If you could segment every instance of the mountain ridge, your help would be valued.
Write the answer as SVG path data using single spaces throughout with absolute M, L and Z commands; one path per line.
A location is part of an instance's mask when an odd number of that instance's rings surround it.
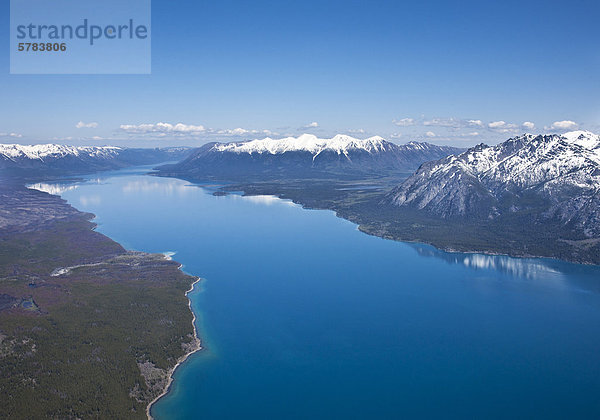
M 48 144 L 25 145 L 15 144 L 0 144 L 0 156 L 10 160 L 19 159 L 33 159 L 42 160 L 47 157 L 59 158 L 69 155 L 78 156 L 85 153 L 89 156 L 110 156 L 115 154 L 124 149 L 119 147 L 109 146 L 73 146 L 54 144 Z
M 175 147 L 148 149 L 125 148 L 112 146 L 73 146 L 54 144 L 23 145 L 17 144 L 0 144 L 0 174 L 8 177 L 29 178 L 70 175 L 117 169 L 134 165 L 154 164 L 169 161 L 178 161 L 186 157 L 194 149 L 188 148 Z
M 532 220 L 561 224 L 583 233 L 588 239 L 600 234 L 600 136 L 589 132 L 578 131 L 559 135 L 525 135 L 514 137 L 496 146 L 478 145 L 460 154 L 424 164 L 410 177 L 386 196 L 386 202 L 398 207 L 408 207 L 443 219 L 462 218 L 495 219 L 514 214 L 528 214 Z
M 462 151 L 465 149 L 412 142 L 400 146 L 377 136 L 361 140 L 345 135 L 337 135 L 329 139 L 320 139 L 313 135 L 304 134 L 298 137 L 288 137 L 280 139 L 265 138 L 240 142 L 222 143 L 209 143 L 201 147 L 182 162 L 160 168 L 163 175 L 181 176 L 195 178 L 209 177 L 213 178 L 238 179 L 243 176 L 264 177 L 270 178 L 281 177 L 295 177 L 299 178 L 347 176 L 351 177 L 372 176 L 383 176 L 402 173 L 406 176 L 424 162 Z

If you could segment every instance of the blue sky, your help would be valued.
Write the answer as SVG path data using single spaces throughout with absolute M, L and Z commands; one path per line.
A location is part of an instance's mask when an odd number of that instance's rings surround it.
M 577 127 L 600 132 L 600 37 L 597 24 L 600 14 L 599 1 L 301 1 L 182 1 L 152 0 L 152 75 L 9 75 L 9 30 L 2 30 L 0 64 L 0 142 L 94 144 L 112 144 L 136 146 L 199 145 L 207 141 L 225 141 L 312 133 L 322 137 L 345 133 L 361 138 L 377 134 L 399 143 L 420 139 L 439 144 L 469 145 L 484 142 L 493 144 L 520 132 L 558 132 Z M 1 11 L 4 27 L 8 29 L 9 5 L 4 1 Z

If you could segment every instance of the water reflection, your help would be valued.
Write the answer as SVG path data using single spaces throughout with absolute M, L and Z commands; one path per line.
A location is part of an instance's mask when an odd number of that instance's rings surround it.
M 243 195 L 231 194 L 232 199 L 239 199 L 244 200 L 251 203 L 262 205 L 266 205 L 268 206 L 276 204 L 278 205 L 283 204 L 294 206 L 297 205 L 290 200 L 286 199 L 281 199 L 275 196 L 271 195 Z
M 535 281 L 543 285 L 559 289 L 566 288 L 596 293 L 600 293 L 600 267 L 572 264 L 557 260 L 538 258 L 514 258 L 505 256 L 462 253 L 452 253 L 441 251 L 429 245 L 410 243 L 406 245 L 414 249 L 421 257 L 440 259 L 449 264 L 462 266 L 472 270 L 500 272 L 512 277 L 513 281 Z M 178 180 L 157 179 L 153 177 L 132 177 L 118 187 L 125 194 L 143 193 L 150 196 L 154 194 L 170 197 L 181 197 L 193 194 L 195 189 L 199 187 L 209 194 L 219 190 L 220 185 L 194 185 Z M 291 200 L 280 199 L 275 196 L 268 195 L 245 196 L 235 193 L 230 193 L 229 199 L 244 201 L 257 205 L 269 206 L 280 204 L 296 206 Z M 30 188 L 57 195 L 77 189 L 80 185 L 73 183 L 60 182 L 31 184 Z M 82 194 L 78 196 L 79 204 L 86 210 L 101 203 L 102 199 L 99 194 Z M 90 176 L 83 184 L 104 184 L 111 175 L 107 173 L 106 177 Z M 128 171 L 125 175 L 131 175 Z
M 80 204 L 84 207 L 88 208 L 87 207 L 100 205 L 102 202 L 102 198 L 98 195 L 83 195 L 79 197 Z
M 600 293 L 600 267 L 574 264 L 557 260 L 541 258 L 515 258 L 507 256 L 461 253 L 452 253 L 443 251 L 426 244 L 408 243 L 421 257 L 431 257 L 443 260 L 449 264 L 461 265 L 474 270 L 492 270 L 507 274 L 516 279 L 536 280 L 557 287 L 575 288 L 588 292 Z
M 516 276 L 532 279 L 546 277 L 550 274 L 559 274 L 561 273 L 539 261 L 525 260 L 521 260 L 504 256 L 497 256 L 478 254 L 469 254 L 461 257 L 462 264 L 469 268 L 480 269 L 492 269 Z
M 149 193 L 159 193 L 163 195 L 184 195 L 190 193 L 190 186 L 179 182 L 161 182 L 156 180 L 145 179 L 141 180 L 137 180 L 128 182 L 121 188 L 124 193 L 136 193 L 140 192 Z
M 32 184 L 27 186 L 27 188 L 44 192 L 48 193 L 52 195 L 60 195 L 66 191 L 75 190 L 79 186 L 74 184 L 63 184 L 38 183 Z

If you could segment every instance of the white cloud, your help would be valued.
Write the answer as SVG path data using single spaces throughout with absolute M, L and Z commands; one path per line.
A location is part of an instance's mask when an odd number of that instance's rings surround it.
M 390 138 L 395 139 L 401 138 L 402 136 L 402 134 L 400 133 L 394 133 L 390 135 Z
M 443 117 L 428 118 L 422 116 L 416 119 L 406 118 L 392 121 L 395 125 L 403 127 L 413 126 L 424 128 L 416 131 L 413 135 L 439 139 L 454 139 L 465 142 L 478 138 L 485 138 L 489 141 L 493 141 L 497 138 L 503 138 L 517 134 L 522 127 L 531 127 L 528 122 L 524 125 L 514 123 L 501 120 L 486 121 L 481 119 L 473 118 Z
M 488 123 L 488 128 L 493 131 L 495 131 L 499 133 L 505 133 L 514 132 L 516 131 L 518 127 L 514 124 L 508 123 L 504 121 L 500 120 L 501 121 L 497 121 Z
M 199 134 L 205 132 L 206 128 L 201 125 L 189 125 L 181 123 L 174 124 L 160 122 L 155 124 L 124 125 L 119 126 L 121 130 L 131 134 L 153 134 L 163 136 L 168 134 L 177 135 L 182 135 Z
M 153 124 L 141 124 L 137 125 L 127 124 L 120 125 L 120 130 L 130 135 L 143 136 L 153 138 L 162 138 L 167 139 L 170 137 L 175 137 L 180 138 L 185 137 L 193 139 L 207 139 L 225 137 L 237 137 L 257 135 L 258 136 L 275 136 L 279 134 L 270 130 L 247 129 L 239 127 L 231 129 L 218 129 L 208 128 L 202 125 L 190 125 L 181 123 L 173 124 L 160 122 Z
M 361 129 L 351 129 L 347 130 L 348 133 L 355 134 L 365 134 L 366 131 L 364 129 L 360 128 Z
M 434 118 L 432 119 L 423 121 L 423 126 L 427 126 L 450 127 L 457 128 L 461 126 L 462 122 L 461 120 L 453 118 Z
M 480 120 L 468 120 L 466 121 L 469 126 L 479 127 L 483 127 L 484 125 L 482 121 Z
M 578 124 L 576 122 L 568 120 L 564 120 L 562 121 L 557 121 L 553 123 L 550 127 L 550 129 L 555 130 L 565 131 L 570 130 L 574 130 L 578 128 Z
M 535 128 L 535 124 L 533 122 L 527 121 L 522 123 L 522 127 L 527 130 L 534 130 Z
M 422 126 L 435 126 L 439 127 L 452 128 L 456 129 L 468 127 L 483 127 L 484 125 L 482 121 L 477 119 L 463 119 L 451 117 L 449 118 L 435 118 L 428 120 L 423 121 Z
M 480 119 L 471 118 L 467 119 L 452 117 L 439 117 L 427 119 L 423 117 L 417 120 L 409 118 L 405 118 L 400 120 L 393 120 L 394 124 L 401 126 L 439 127 L 442 134 L 436 134 L 436 137 L 440 136 L 444 138 L 450 136 L 466 137 L 473 136 L 472 132 L 477 132 L 480 136 L 480 130 L 485 128 L 490 131 L 501 134 L 514 133 L 518 131 L 519 125 L 500 120 L 485 123 Z
M 488 127 L 492 129 L 496 129 L 505 127 L 506 126 L 506 122 L 504 121 L 496 121 L 488 124 Z
M 250 134 L 263 134 L 268 136 L 273 135 L 278 135 L 270 130 L 253 130 L 255 129 L 250 130 L 238 127 L 234 129 L 218 129 L 220 130 L 207 129 L 207 135 L 217 135 L 238 136 L 242 136 Z
M 252 133 L 250 132 L 252 131 L 237 127 L 239 128 L 231 129 L 227 129 L 217 130 L 216 133 L 219 134 L 231 135 L 235 136 L 239 136 Z
M 0 133 L 0 137 L 5 137 L 18 138 L 22 138 L 22 135 L 18 133 L 10 132 L 12 133 Z
M 98 123 L 96 122 L 84 123 L 83 121 L 79 121 L 76 125 L 75 127 L 79 129 L 82 128 L 96 128 L 98 127 Z
M 393 124 L 404 127 L 408 126 L 412 126 L 416 124 L 415 120 L 412 118 L 403 118 L 399 120 L 393 120 Z
M 308 124 L 300 127 L 299 126 L 298 131 L 304 130 L 315 129 L 313 128 L 318 128 L 319 126 L 318 122 L 312 122 Z
M 474 127 L 484 127 L 482 120 L 476 119 L 465 119 L 452 117 L 442 118 L 438 118 L 424 119 L 423 117 L 417 121 L 411 118 L 406 118 L 399 120 L 393 120 L 394 124 L 401 126 L 410 126 L 417 125 L 427 127 L 441 127 L 456 130 L 463 128 Z

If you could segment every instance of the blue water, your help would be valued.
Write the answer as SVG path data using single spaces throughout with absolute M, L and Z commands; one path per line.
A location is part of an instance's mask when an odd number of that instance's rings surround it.
M 272 197 L 212 196 L 211 191 L 179 180 L 144 176 L 137 170 L 110 173 L 62 192 L 62 196 L 79 209 L 97 214 L 98 230 L 131 249 L 153 252 L 176 252 L 174 259 L 184 264 L 184 270 L 205 279 L 190 296 L 204 348 L 178 369 L 170 393 L 155 405 L 152 412 L 157 419 L 202 419 L 429 418 L 600 418 L 600 269 L 543 259 L 519 259 L 468 254 L 448 254 L 427 246 L 388 241 L 360 233 L 355 226 L 327 211 L 312 211 Z

